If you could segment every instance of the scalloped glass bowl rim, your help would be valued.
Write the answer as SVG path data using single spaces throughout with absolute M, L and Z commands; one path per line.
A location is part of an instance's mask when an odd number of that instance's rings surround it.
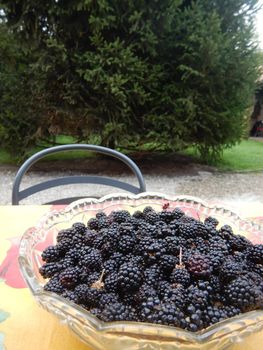
M 140 335 L 137 331 L 144 329 L 143 336 L 152 335 L 153 329 L 158 338 L 158 330 L 166 331 L 165 338 L 170 336 L 174 339 L 178 338 L 178 341 L 183 336 L 185 340 L 202 343 L 215 338 L 222 335 L 222 330 L 230 324 L 236 326 L 224 334 L 224 336 L 234 331 L 238 331 L 243 326 L 244 320 L 248 321 L 251 320 L 251 324 L 258 322 L 263 323 L 263 311 L 259 310 L 248 312 L 220 322 L 200 331 L 194 333 L 180 328 L 148 323 L 123 321 L 121 322 L 103 322 L 86 310 L 79 306 L 54 293 L 44 291 L 42 287 L 34 276 L 34 272 L 28 269 L 25 265 L 28 265 L 28 257 L 24 255 L 23 243 L 29 233 L 29 228 L 22 236 L 20 244 L 19 255 L 18 259 L 21 272 L 27 284 L 37 301 L 42 299 L 58 301 L 62 304 L 64 304 L 63 311 L 69 313 L 70 309 L 77 311 L 77 316 L 69 316 L 79 321 L 79 317 L 83 320 L 87 321 L 99 332 L 105 333 L 112 332 L 123 332 L 123 326 L 125 326 L 125 332 L 128 336 L 129 331 L 134 335 Z M 49 226 L 49 228 L 57 224 L 71 220 L 76 215 L 80 213 L 75 211 L 77 208 L 84 207 L 94 204 L 100 204 L 112 202 L 112 206 L 114 200 L 130 200 L 135 202 L 133 204 L 129 203 L 130 207 L 136 207 L 136 200 L 141 199 L 175 201 L 198 204 L 208 209 L 218 210 L 229 216 L 233 217 L 241 223 L 249 226 L 263 232 L 263 227 L 249 220 L 242 219 L 239 215 L 230 209 L 221 206 L 210 204 L 203 200 L 197 197 L 184 195 L 175 196 L 171 196 L 155 192 L 145 192 L 137 195 L 121 193 L 115 193 L 98 198 L 86 198 L 75 201 L 60 210 L 49 212 L 40 219 L 33 230 L 38 230 L 42 229 L 49 219 L 53 222 Z M 33 277 L 38 286 L 33 286 L 30 280 Z M 72 213 L 66 221 L 65 215 Z M 57 220 L 60 216 L 62 220 Z M 148 335 L 146 329 L 150 331 Z M 97 210 L 104 210 L 102 208 Z

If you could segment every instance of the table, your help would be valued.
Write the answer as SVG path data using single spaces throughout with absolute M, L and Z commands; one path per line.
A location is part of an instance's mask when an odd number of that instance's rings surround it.
M 61 324 L 55 317 L 39 307 L 33 298 L 29 290 L 26 286 L 20 274 L 18 264 L 17 257 L 20 238 L 28 227 L 34 226 L 41 217 L 50 210 L 55 209 L 51 206 L 24 206 L 0 206 L 0 218 L 1 222 L 0 237 L 0 349 L 13 350 L 72 350 L 76 349 L 81 350 L 89 350 L 87 346 L 80 341 L 66 326 Z
M 17 259 L 19 243 L 21 237 L 25 230 L 35 225 L 40 218 L 50 210 L 58 209 L 60 206 L 50 206 L 46 205 L 38 206 L 24 206 L 0 206 L 0 218 L 1 222 L 0 235 L 0 350 L 4 349 L 9 350 L 76 350 L 89 350 L 66 326 L 61 324 L 55 317 L 39 307 L 26 287 L 24 282 L 20 274 Z M 243 216 L 257 218 L 255 219 L 263 224 L 263 203 L 258 203 L 246 205 L 245 203 L 239 204 L 235 209 Z M 251 342 L 247 345 L 246 349 L 256 348 Z

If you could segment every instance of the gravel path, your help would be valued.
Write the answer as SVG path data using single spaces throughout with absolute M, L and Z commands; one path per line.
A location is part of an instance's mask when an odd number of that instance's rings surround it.
M 199 197 L 205 200 L 219 200 L 230 205 L 240 202 L 249 204 L 249 202 L 263 202 L 263 172 L 253 173 L 225 173 L 217 172 L 212 168 L 207 167 L 196 164 L 183 164 L 165 163 L 152 166 L 150 160 L 139 165 L 144 175 L 148 191 L 159 192 L 174 195 L 178 194 L 183 195 L 190 195 Z M 65 186 L 47 191 L 41 192 L 21 202 L 21 204 L 41 204 L 55 199 L 59 190 L 62 197 L 67 197 L 81 195 L 100 197 L 100 196 L 114 192 L 119 192 L 119 190 L 104 186 L 86 185 L 74 186 Z M 18 168 L 0 166 L 0 205 L 11 204 L 11 197 L 12 183 Z M 63 167 L 59 167 L 60 171 L 52 170 L 52 166 L 45 167 L 49 172 L 39 169 L 29 172 L 24 178 L 22 188 L 26 188 L 30 185 L 52 178 L 54 176 L 61 176 L 65 173 Z M 116 173 L 117 169 L 114 168 L 114 178 L 136 184 L 134 177 L 124 172 L 122 168 L 117 177 Z M 93 167 L 91 173 L 95 171 L 101 172 L 99 168 Z M 104 163 L 103 167 L 111 172 L 110 166 L 108 169 Z M 80 173 L 84 173 L 83 169 Z

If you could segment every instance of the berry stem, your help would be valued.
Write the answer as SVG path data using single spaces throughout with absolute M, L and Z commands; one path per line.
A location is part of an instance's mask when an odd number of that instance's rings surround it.
M 96 289 L 100 289 L 104 287 L 104 282 L 102 282 L 103 276 L 104 278 L 105 269 L 103 269 L 101 274 L 99 280 L 94 282 L 91 286 L 91 287 Z
M 176 265 L 177 270 L 178 269 L 182 269 L 186 267 L 185 266 L 182 261 L 182 247 L 180 247 L 179 250 L 179 264 Z
M 179 265 L 182 266 L 183 265 L 182 262 L 182 247 L 180 247 L 179 250 Z

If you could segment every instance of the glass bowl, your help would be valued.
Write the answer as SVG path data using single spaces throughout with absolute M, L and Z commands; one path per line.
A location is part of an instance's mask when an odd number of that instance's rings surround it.
M 207 216 L 213 216 L 219 220 L 219 226 L 226 224 L 231 225 L 235 233 L 243 234 L 254 243 L 263 243 L 263 228 L 253 222 L 244 220 L 228 209 L 216 206 L 211 206 L 197 198 L 185 196 L 170 197 L 166 195 L 151 193 L 143 193 L 138 195 L 124 194 L 118 194 L 108 195 L 100 199 L 88 198 L 74 202 L 61 211 L 52 211 L 42 218 L 35 227 L 27 230 L 22 237 L 19 254 L 19 264 L 24 278 L 38 304 L 48 311 L 52 313 L 71 328 L 90 348 L 98 350 L 154 350 L 215 349 L 219 350 L 224 349 L 260 349 L 263 341 L 263 311 L 259 310 L 250 312 L 225 320 L 196 333 L 187 331 L 174 327 L 156 325 L 147 323 L 133 322 L 116 322 L 106 323 L 101 321 L 81 307 L 53 293 L 44 291 L 43 287 L 45 281 L 38 271 L 42 264 L 41 253 L 45 247 L 56 242 L 56 236 L 59 230 L 67 228 L 76 221 L 85 223 L 99 211 L 105 211 L 108 215 L 111 211 L 125 209 L 131 212 L 142 209 L 149 205 L 160 212 L 165 204 L 169 209 L 180 208 L 187 214 L 204 221 Z

